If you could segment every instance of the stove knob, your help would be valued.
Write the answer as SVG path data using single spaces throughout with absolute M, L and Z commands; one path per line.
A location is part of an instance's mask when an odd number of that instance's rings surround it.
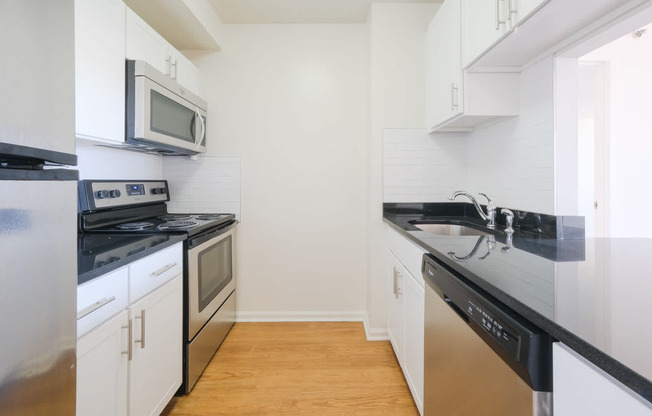
M 120 190 L 116 189 L 110 191 L 110 198 L 117 198 L 121 196 L 121 194 Z
M 97 191 L 95 194 L 96 199 L 105 199 L 110 197 L 110 194 L 108 190 L 99 190 L 101 191 Z
M 165 188 L 153 188 L 152 191 L 153 194 L 157 195 L 161 195 L 166 194 L 166 192 Z

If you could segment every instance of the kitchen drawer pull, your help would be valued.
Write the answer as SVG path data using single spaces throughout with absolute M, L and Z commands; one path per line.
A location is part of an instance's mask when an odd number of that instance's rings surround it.
M 132 349 L 133 336 L 132 319 L 127 320 L 129 321 L 127 326 L 121 326 L 121 328 L 129 330 L 128 331 L 128 346 L 127 351 L 124 351 L 120 353 L 128 356 L 128 361 L 132 361 L 133 357 L 133 347 Z
M 135 319 L 141 319 L 141 339 L 134 342 L 139 343 L 141 344 L 141 349 L 145 349 L 145 310 L 143 309 L 141 310 L 141 314 L 140 316 L 136 316 Z
M 160 269 L 151 273 L 150 276 L 151 277 L 156 277 L 162 274 L 176 266 L 179 263 L 175 262 L 174 263 L 168 264 Z
M 455 112 L 458 107 L 458 87 L 455 86 L 455 83 L 451 83 L 451 111 Z
M 86 316 L 102 307 L 115 300 L 117 298 L 114 296 L 111 297 L 102 299 L 83 309 L 77 313 L 77 320 L 78 320 Z

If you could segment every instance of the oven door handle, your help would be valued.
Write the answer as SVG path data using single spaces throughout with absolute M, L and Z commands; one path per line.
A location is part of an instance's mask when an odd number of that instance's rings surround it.
M 234 228 L 237 220 L 232 220 L 225 225 L 221 227 L 196 236 L 188 239 L 188 249 L 192 249 L 206 242 L 223 234 L 225 234 L 233 228 Z

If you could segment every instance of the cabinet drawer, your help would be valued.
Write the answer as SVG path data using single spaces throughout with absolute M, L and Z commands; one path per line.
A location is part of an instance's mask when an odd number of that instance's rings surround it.
M 424 283 L 421 271 L 422 256 L 426 251 L 399 234 L 398 232 L 388 227 L 387 228 L 387 238 L 388 248 L 400 262 L 419 283 L 423 287 Z
M 182 255 L 182 242 L 171 247 L 167 248 L 134 263 L 129 266 L 129 303 L 132 303 L 176 276 L 182 273 L 183 262 Z
M 128 303 L 128 280 L 129 274 L 127 266 L 90 281 L 78 286 L 77 291 L 77 334 L 78 338 L 109 319 L 127 307 Z

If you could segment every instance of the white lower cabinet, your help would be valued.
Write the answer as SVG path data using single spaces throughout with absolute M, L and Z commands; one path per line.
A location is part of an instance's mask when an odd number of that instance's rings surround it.
M 419 272 L 423 250 L 388 228 L 388 267 L 389 271 L 387 305 L 387 331 L 392 345 L 416 404 L 419 411 L 423 415 L 424 352 L 424 280 Z
M 78 287 L 78 331 L 81 335 L 77 343 L 77 416 L 134 416 L 159 415 L 182 383 L 182 330 L 183 308 L 182 247 L 179 243 L 120 269 L 100 277 Z M 121 310 L 116 310 L 109 316 L 105 315 L 117 304 L 124 304 Z M 94 323 L 93 328 L 88 328 L 90 322 Z
M 553 346 L 553 362 L 554 416 L 576 416 L 580 415 L 603 416 L 621 415 L 634 416 L 652 416 L 652 405 L 632 391 L 590 363 L 566 346 L 556 342 Z
M 127 414 L 128 370 L 128 312 L 125 310 L 87 334 L 78 339 L 77 348 L 77 391 L 76 414 L 80 416 L 90 415 L 97 416 L 114 416 Z
M 419 284 L 414 276 L 410 276 L 404 280 L 404 336 L 405 340 L 404 345 L 404 360 L 403 365 L 405 374 L 420 412 L 423 413 L 424 358 L 424 310 L 425 294 L 424 287 Z
M 157 415 L 161 413 L 182 382 L 182 296 L 182 278 L 178 277 L 130 306 L 129 312 L 133 327 L 133 358 L 129 366 L 129 407 L 130 415 Z

